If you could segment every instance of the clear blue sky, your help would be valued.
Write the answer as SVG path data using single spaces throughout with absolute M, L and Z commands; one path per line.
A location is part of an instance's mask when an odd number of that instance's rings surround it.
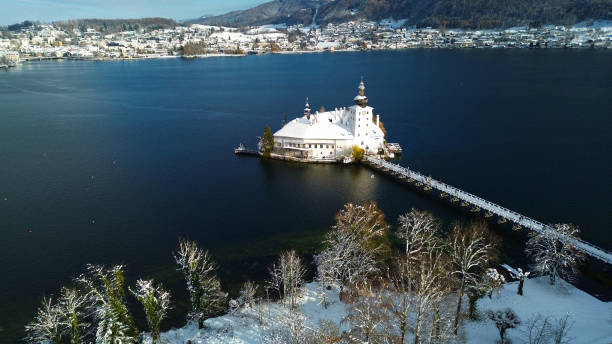
M 4 25 L 16 23 L 26 20 L 38 20 L 42 22 L 81 18 L 126 18 L 163 17 L 177 19 L 189 19 L 199 17 L 206 14 L 221 14 L 229 11 L 248 8 L 266 2 L 266 0 L 0 0 L 0 25 Z

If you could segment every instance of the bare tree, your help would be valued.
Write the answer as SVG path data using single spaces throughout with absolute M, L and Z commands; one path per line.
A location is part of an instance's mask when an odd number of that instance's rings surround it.
M 411 292 L 411 271 L 412 273 L 411 263 L 408 263 L 406 257 L 397 257 L 395 260 L 395 268 L 393 272 L 389 277 L 390 283 L 390 289 L 393 295 L 395 296 L 393 302 L 391 302 L 389 311 L 391 319 L 395 324 L 397 331 L 398 342 L 403 344 L 410 328 L 412 317 L 412 304 L 413 298 Z
M 414 314 L 413 320 L 414 344 L 419 344 L 423 333 L 429 332 L 432 337 L 438 337 L 440 328 L 429 331 L 425 331 L 429 321 L 429 326 L 437 326 L 440 319 L 436 318 L 440 316 L 440 309 L 441 303 L 448 290 L 448 285 L 446 281 L 447 261 L 444 256 L 441 249 L 435 249 L 425 254 L 423 254 L 414 273 L 410 280 L 412 285 Z M 434 317 L 431 321 L 426 318 L 433 315 Z
M 151 332 L 152 344 L 156 344 L 160 337 L 160 324 L 166 316 L 167 312 L 170 308 L 170 294 L 160 286 L 155 286 L 152 280 L 141 280 L 139 279 L 136 284 L 136 290 L 130 290 L 143 306 L 145 313 L 147 323 Z
M 203 326 L 203 322 L 206 318 L 220 313 L 225 307 L 227 294 L 222 292 L 220 282 L 218 278 L 214 272 L 216 267 L 209 255 L 207 251 L 203 251 L 198 247 L 196 242 L 183 239 L 179 239 L 178 251 L 174 255 L 175 260 L 185 277 L 188 292 L 190 296 L 191 310 L 187 319 L 197 321 L 200 328 Z
M 525 338 L 524 340 L 526 344 L 547 344 L 549 341 L 550 333 L 551 329 L 551 325 L 549 317 L 545 317 L 538 313 L 537 315 L 529 319 L 526 324 L 523 334 Z
M 496 311 L 488 311 L 487 314 L 489 318 L 493 321 L 499 332 L 501 344 L 507 343 L 505 338 L 507 329 L 516 328 L 520 323 L 518 316 L 509 308 L 505 309 Z
M 549 275 L 551 284 L 555 285 L 557 276 L 563 278 L 569 281 L 573 280 L 577 272 L 577 265 L 584 260 L 584 255 L 581 251 L 577 250 L 573 243 L 579 236 L 580 232 L 578 228 L 570 224 L 555 224 L 552 229 L 542 231 L 533 235 L 527 243 L 525 251 L 534 261 L 533 270 L 539 274 L 544 275 Z
M 557 344 L 569 344 L 574 338 L 569 337 L 569 332 L 573 324 L 569 319 L 569 315 L 566 314 L 557 319 L 550 316 L 545 317 L 538 313 L 536 316 L 529 319 L 523 331 L 524 341 L 527 344 L 546 344 L 550 343 Z
M 440 224 L 438 219 L 428 212 L 413 208 L 409 213 L 399 216 L 400 236 L 405 242 L 405 250 L 406 258 L 411 261 L 419 257 L 423 253 L 440 242 L 438 231 Z
M 252 307 L 256 302 L 256 297 L 258 286 L 251 281 L 247 281 L 243 283 L 243 284 L 239 293 L 239 297 L 235 300 L 230 300 L 230 308 L 233 313 L 244 307 Z
M 380 343 L 385 337 L 385 333 L 381 330 L 388 321 L 386 309 L 390 306 L 386 302 L 390 300 L 384 296 L 385 293 L 379 289 L 373 289 L 372 285 L 366 282 L 358 286 L 353 286 L 354 289 L 353 294 L 358 296 L 349 306 L 348 313 L 346 317 L 343 321 L 348 323 L 351 328 L 349 335 L 352 340 L 362 343 Z
M 324 242 L 325 248 L 320 254 L 315 257 L 317 268 L 318 278 L 326 283 L 333 284 L 337 284 L 342 293 L 345 287 L 364 281 L 369 276 L 379 271 L 378 270 L 375 259 L 371 251 L 364 246 L 360 239 L 358 233 L 336 229 L 332 229 L 326 236 Z
M 295 309 L 297 297 L 301 294 L 304 281 L 304 277 L 306 270 L 302 260 L 294 250 L 282 252 L 277 262 L 273 264 L 269 270 L 271 276 L 270 287 L 278 291 L 282 301 L 288 298 L 290 308 Z
M 385 221 L 385 215 L 378 207 L 375 202 L 371 202 L 360 204 L 347 203 L 335 216 L 336 223 L 333 228 L 338 230 L 356 233 L 362 244 L 371 251 L 374 257 L 379 258 L 388 256 L 390 253 L 390 245 L 388 241 L 387 234 L 389 230 L 389 226 Z
M 457 333 L 461 314 L 462 302 L 466 289 L 479 283 L 479 276 L 489 263 L 494 252 L 495 245 L 484 222 L 475 222 L 466 227 L 458 223 L 454 227 L 450 240 L 450 251 L 454 277 L 459 287 L 457 294 L 458 299 L 454 322 L 455 334 Z
M 26 331 L 25 341 L 33 344 L 44 343 L 62 344 L 63 325 L 64 316 L 59 306 L 53 303 L 52 298 L 43 298 L 42 303 L 37 312 L 35 319 L 25 327 Z
M 569 338 L 569 332 L 573 325 L 573 322 L 570 322 L 569 318 L 569 314 L 565 314 L 565 315 L 558 319 L 557 319 L 555 324 L 553 324 L 552 333 L 553 344 L 567 344 L 571 342 L 573 338 Z
M 326 235 L 324 241 L 325 248 L 315 259 L 317 266 L 319 280 L 332 284 L 338 284 L 342 292 L 345 287 L 363 281 L 370 275 L 378 271 L 377 259 L 389 256 L 390 248 L 387 236 L 389 226 L 384 220 L 384 213 L 378 208 L 374 202 L 363 204 L 356 204 L 348 203 L 336 216 L 336 223 Z

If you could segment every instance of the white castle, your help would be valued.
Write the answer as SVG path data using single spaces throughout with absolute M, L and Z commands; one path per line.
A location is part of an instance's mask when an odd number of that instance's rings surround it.
M 359 85 L 359 93 L 354 99 L 355 105 L 330 111 L 312 114 L 308 102 L 307 97 L 303 116 L 290 121 L 274 134 L 274 148 L 273 153 L 280 155 L 301 159 L 316 160 L 336 160 L 342 157 L 350 156 L 354 145 L 364 149 L 366 154 L 376 154 L 379 150 L 384 148 L 385 135 L 381 128 L 379 115 L 374 116 L 372 107 L 367 105 L 368 99 L 365 95 L 365 87 L 362 79 Z

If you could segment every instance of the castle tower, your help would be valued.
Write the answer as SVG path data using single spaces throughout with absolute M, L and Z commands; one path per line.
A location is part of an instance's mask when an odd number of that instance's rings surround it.
M 359 106 L 363 108 L 367 105 L 368 99 L 365 95 L 365 87 L 363 81 L 363 77 L 358 88 L 359 92 L 357 96 L 354 99 L 355 103 Z
M 310 118 L 311 111 L 309 105 L 308 96 L 306 99 L 306 102 L 304 110 L 304 117 L 305 115 L 307 119 L 311 119 Z

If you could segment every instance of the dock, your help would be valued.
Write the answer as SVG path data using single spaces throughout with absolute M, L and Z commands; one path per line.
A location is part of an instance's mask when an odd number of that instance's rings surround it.
M 396 154 L 400 154 L 402 153 L 402 149 L 399 143 L 387 143 L 386 146 L 389 151 L 390 152 Z
M 557 235 L 560 241 L 570 243 L 579 250 L 589 256 L 602 261 L 608 264 L 612 264 L 612 252 L 604 249 L 580 239 L 572 237 L 561 236 L 550 226 L 520 214 L 495 203 L 491 202 L 467 192 L 454 187 L 410 169 L 372 156 L 365 156 L 364 161 L 368 166 L 383 173 L 393 176 L 402 176 L 410 180 L 415 180 L 418 184 L 428 186 L 438 191 L 442 194 L 451 196 L 451 202 L 455 203 L 460 200 L 462 205 L 471 205 L 473 210 L 485 210 L 485 217 L 490 217 L 496 214 L 499 218 L 498 223 L 513 222 L 513 230 L 519 230 L 525 228 L 537 233 L 551 231 Z
M 261 156 L 262 154 L 259 150 L 251 149 L 250 149 L 246 147 L 242 144 L 241 144 L 236 148 L 234 149 L 234 153 L 237 155 L 246 155 L 257 156 Z

